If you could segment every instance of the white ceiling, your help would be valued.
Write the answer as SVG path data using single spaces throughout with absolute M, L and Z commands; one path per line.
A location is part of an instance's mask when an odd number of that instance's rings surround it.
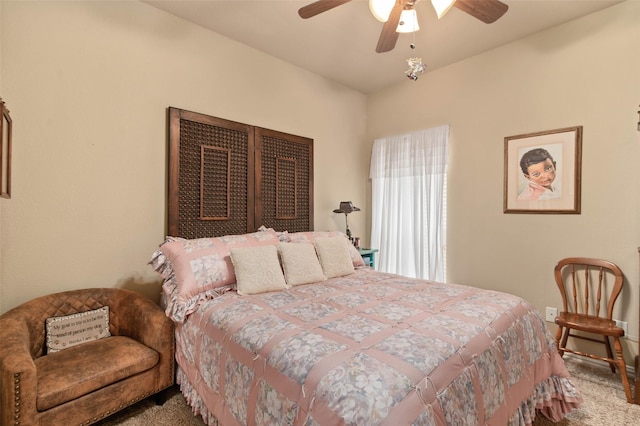
M 333 80 L 364 93 L 371 93 L 406 79 L 405 72 L 408 68 L 406 60 L 411 57 L 421 57 L 427 67 L 425 73 L 549 28 L 614 5 L 621 0 L 501 0 L 510 7 L 504 16 L 492 24 L 486 24 L 455 8 L 451 9 L 442 19 L 438 20 L 429 0 L 420 0 L 416 6 L 421 30 L 415 33 L 415 50 L 409 46 L 414 40 L 414 34 L 400 34 L 395 49 L 385 53 L 376 53 L 375 49 L 382 26 L 369 12 L 367 0 L 354 0 L 309 19 L 301 19 L 296 10 L 314 0 L 239 0 L 231 1 L 209 0 L 142 0 L 143 2 L 223 35 L 229 38 Z

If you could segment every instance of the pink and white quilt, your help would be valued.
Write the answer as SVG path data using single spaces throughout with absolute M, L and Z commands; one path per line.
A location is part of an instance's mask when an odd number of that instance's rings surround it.
M 368 268 L 358 268 L 354 274 L 274 292 L 242 296 L 232 289 L 201 302 L 183 323 L 176 323 L 178 380 L 189 405 L 211 425 L 527 425 L 539 412 L 556 422 L 580 405 L 581 399 L 540 315 L 531 304 L 513 295 L 459 285 L 431 282 L 378 272 Z

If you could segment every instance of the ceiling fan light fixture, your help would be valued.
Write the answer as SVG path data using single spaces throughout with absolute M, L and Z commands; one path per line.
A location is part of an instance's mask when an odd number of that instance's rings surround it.
M 438 19 L 439 19 L 447 13 L 451 8 L 455 2 L 457 0 L 431 0 L 431 2 L 436 12 Z
M 410 33 L 415 32 L 420 30 L 416 12 L 414 8 L 409 10 L 406 9 L 402 11 L 400 19 L 398 26 L 396 30 L 399 33 Z
M 384 23 L 375 51 L 379 53 L 389 52 L 394 49 L 400 32 L 413 32 L 415 42 L 415 31 L 420 30 L 416 19 L 415 6 L 421 0 L 369 0 L 368 4 L 371 12 L 376 19 Z M 509 6 L 499 0 L 431 0 L 439 19 L 453 6 L 485 23 L 493 23 L 507 12 Z M 298 9 L 299 16 L 304 19 L 310 18 L 351 1 L 352 0 L 316 0 Z M 415 43 L 411 43 L 410 48 L 415 49 Z M 408 13 L 402 14 L 406 9 L 412 12 Z
M 372 14 L 378 21 L 383 22 L 387 21 L 392 10 L 397 0 L 369 0 L 369 8 Z

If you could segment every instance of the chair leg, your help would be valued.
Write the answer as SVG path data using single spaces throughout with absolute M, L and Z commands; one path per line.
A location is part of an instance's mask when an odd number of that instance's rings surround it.
M 613 354 L 610 343 L 609 337 L 605 335 L 601 337 L 603 337 L 603 342 L 606 348 L 608 358 L 610 359 L 614 359 Z M 615 368 L 614 364 L 610 363 L 609 362 L 609 366 L 613 374 L 614 372 L 615 374 Z
M 563 357 L 565 350 L 568 338 L 570 333 L 570 329 L 568 328 L 559 327 L 558 331 L 556 335 L 556 343 L 560 356 Z
M 560 345 L 560 340 L 562 336 L 563 328 L 560 326 L 558 326 L 558 330 L 557 330 L 555 339 L 557 348 L 559 353 L 562 358 L 565 351 L 561 350 L 561 347 L 565 347 Z
M 618 364 L 627 401 L 629 403 L 633 403 L 632 395 L 631 390 L 630 384 L 627 376 L 626 365 L 623 355 L 622 348 L 620 341 L 618 337 L 613 337 L 614 341 L 614 346 L 617 358 L 617 364 Z
M 635 398 L 634 403 L 640 405 L 640 355 L 635 356 L 635 381 L 634 385 L 635 393 Z

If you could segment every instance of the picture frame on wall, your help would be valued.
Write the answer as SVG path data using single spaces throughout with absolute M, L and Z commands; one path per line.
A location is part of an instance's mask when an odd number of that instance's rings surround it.
M 0 124 L 0 133 L 2 136 L 0 147 L 0 197 L 5 198 L 11 198 L 11 161 L 12 139 L 12 121 L 7 108 L 3 100 L 0 98 L 1 119 Z
M 581 214 L 581 175 L 582 125 L 565 128 L 504 137 L 504 213 L 555 214 Z

